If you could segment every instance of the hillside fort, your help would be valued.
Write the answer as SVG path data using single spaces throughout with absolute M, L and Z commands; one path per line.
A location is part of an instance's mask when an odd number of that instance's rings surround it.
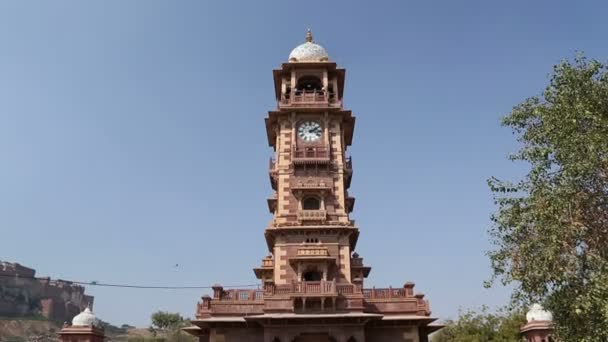
M 85 288 L 72 282 L 61 280 L 52 280 L 48 278 L 36 278 L 36 270 L 20 265 L 21 264 L 0 261 L 0 316 L 16 317 L 33 316 L 41 315 L 50 320 L 60 322 L 69 322 L 87 306 L 92 307 L 94 297 L 85 294 Z
M 414 283 L 385 288 L 365 288 L 365 280 L 372 270 L 355 251 L 359 234 L 358 226 L 349 216 L 354 209 L 355 199 L 349 193 L 353 172 L 353 162 L 347 151 L 353 140 L 355 117 L 343 105 L 345 71 L 330 59 L 325 49 L 314 41 L 309 30 L 305 42 L 293 49 L 286 63 L 273 72 L 277 108 L 269 112 L 265 120 L 268 142 L 275 152 L 269 163 L 269 181 L 274 194 L 268 201 L 268 208 L 273 217 L 264 234 L 269 253 L 253 271 L 261 283 L 260 289 L 225 289 L 219 284 L 213 287 L 213 296 L 204 296 L 197 306 L 195 324 L 186 330 L 204 342 L 231 342 L 235 341 L 266 342 L 355 342 L 392 341 L 421 342 L 428 341 L 428 335 L 442 326 L 434 324 L 429 305 L 423 294 L 414 292 Z

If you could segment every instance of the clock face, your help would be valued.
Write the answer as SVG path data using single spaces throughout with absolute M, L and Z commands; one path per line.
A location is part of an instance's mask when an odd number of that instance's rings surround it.
M 309 121 L 301 124 L 298 129 L 298 134 L 301 139 L 306 142 L 313 142 L 319 139 L 322 133 L 322 129 L 319 123 L 313 121 Z

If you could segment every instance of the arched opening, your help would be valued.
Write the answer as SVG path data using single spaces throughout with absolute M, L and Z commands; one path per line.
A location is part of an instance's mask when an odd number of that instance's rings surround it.
M 352 336 L 346 341 L 349 342 L 357 342 L 357 340 L 353 337 Z
M 274 342 L 281 342 L 281 340 L 277 337 L 276 337 L 271 341 Z
M 322 333 L 315 334 L 311 333 L 303 333 L 297 337 L 292 341 L 297 342 L 336 342 L 336 339 L 329 335 L 330 334 Z
M 298 80 L 297 85 L 297 90 L 299 91 L 310 92 L 321 91 L 323 87 L 322 82 L 318 77 L 314 76 L 303 76 Z
M 304 273 L 303 276 L 302 275 L 304 281 L 319 281 L 323 278 L 322 277 L 321 273 L 315 270 L 311 270 Z
M 320 201 L 318 198 L 314 197 L 305 197 L 302 202 L 302 208 L 305 210 L 319 210 L 320 208 Z

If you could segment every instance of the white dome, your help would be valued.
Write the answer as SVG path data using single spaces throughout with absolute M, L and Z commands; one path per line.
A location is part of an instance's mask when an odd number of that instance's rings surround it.
M 72 325 L 75 326 L 83 326 L 98 325 L 99 321 L 90 309 L 89 307 L 86 307 L 84 311 L 74 317 L 72 321 Z
M 527 322 L 538 321 L 552 321 L 553 317 L 552 318 L 552 313 L 543 309 L 543 307 L 539 304 L 533 304 L 530 308 L 530 309 L 526 315 Z
M 308 30 L 306 38 L 306 42 L 298 46 L 292 50 L 289 56 L 289 62 L 319 62 L 328 61 L 329 57 L 325 49 L 320 45 L 316 44 L 313 40 L 312 35 L 310 30 Z

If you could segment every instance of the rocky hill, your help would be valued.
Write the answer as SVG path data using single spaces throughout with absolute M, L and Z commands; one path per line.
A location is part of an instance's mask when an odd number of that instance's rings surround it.
M 38 341 L 51 342 L 58 341 L 56 332 L 60 330 L 60 325 L 57 323 L 43 319 L 12 319 L 0 318 L 0 342 L 15 342 Z

